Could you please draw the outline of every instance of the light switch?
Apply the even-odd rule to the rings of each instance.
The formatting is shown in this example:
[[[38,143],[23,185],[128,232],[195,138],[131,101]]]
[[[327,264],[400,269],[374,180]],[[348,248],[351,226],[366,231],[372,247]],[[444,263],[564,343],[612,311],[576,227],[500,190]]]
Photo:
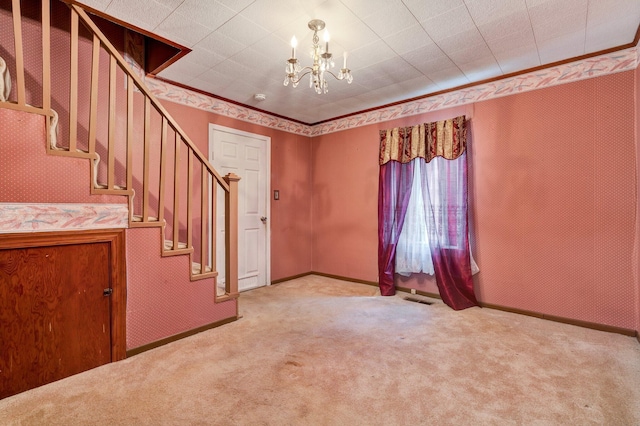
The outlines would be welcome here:
[[[279,200],[279,190],[274,190],[274,200]]]

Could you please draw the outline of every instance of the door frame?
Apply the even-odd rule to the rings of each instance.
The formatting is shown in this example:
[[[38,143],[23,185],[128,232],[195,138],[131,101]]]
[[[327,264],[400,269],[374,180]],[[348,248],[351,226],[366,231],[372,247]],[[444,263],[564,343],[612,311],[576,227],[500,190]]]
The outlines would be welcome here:
[[[126,358],[126,255],[125,232],[124,228],[114,230],[88,230],[76,231],[3,234],[0,240],[0,250],[68,245],[74,244],[109,243],[109,257],[110,287],[113,291],[110,297],[110,320],[111,362],[119,361]]]
[[[213,149],[214,139],[214,131],[224,132],[260,140],[264,142],[266,146],[266,176],[265,195],[265,215],[267,218],[265,237],[265,274],[266,286],[271,286],[271,201],[270,197],[271,191],[271,137],[240,130],[233,128],[211,123],[209,123],[208,142],[208,160],[213,164],[210,155]]]

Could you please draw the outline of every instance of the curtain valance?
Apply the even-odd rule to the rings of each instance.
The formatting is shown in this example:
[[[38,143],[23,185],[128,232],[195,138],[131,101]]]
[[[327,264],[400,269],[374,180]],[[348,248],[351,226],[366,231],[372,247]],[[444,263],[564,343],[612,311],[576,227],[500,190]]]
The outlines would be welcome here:
[[[466,150],[466,123],[465,116],[459,116],[451,119],[405,127],[401,127],[380,131],[380,151],[379,162],[381,166],[391,160],[403,163],[407,163],[418,157],[424,158],[427,163],[435,157],[440,156],[450,160],[458,158]]]

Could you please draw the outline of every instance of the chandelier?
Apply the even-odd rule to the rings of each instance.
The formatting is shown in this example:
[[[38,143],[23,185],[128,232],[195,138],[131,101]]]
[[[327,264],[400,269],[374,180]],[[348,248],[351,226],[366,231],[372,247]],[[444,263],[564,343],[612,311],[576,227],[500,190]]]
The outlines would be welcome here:
[[[328,92],[328,84],[325,78],[327,73],[339,80],[346,80],[350,85],[353,80],[350,69],[347,68],[347,52],[344,52],[344,59],[343,66],[337,75],[330,70],[335,67],[332,55],[329,51],[329,34],[327,30],[324,31],[324,39],[325,45],[324,50],[319,43],[318,31],[325,29],[325,22],[321,20],[315,19],[308,22],[308,27],[314,31],[313,40],[313,50],[312,54],[313,60],[313,65],[301,68],[296,57],[296,53],[297,41],[294,35],[291,41],[292,53],[291,58],[287,60],[286,71],[286,76],[284,80],[284,86],[287,86],[291,82],[294,89],[305,75],[310,74],[309,87],[315,89],[316,93],[320,94]]]

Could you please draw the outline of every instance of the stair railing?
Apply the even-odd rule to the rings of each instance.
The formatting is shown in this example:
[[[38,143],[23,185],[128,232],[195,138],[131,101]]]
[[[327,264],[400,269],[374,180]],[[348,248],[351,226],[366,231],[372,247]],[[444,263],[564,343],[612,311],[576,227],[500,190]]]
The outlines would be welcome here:
[[[215,294],[216,302],[238,297],[238,177],[231,172],[222,178],[182,128],[148,89],[142,80],[129,66],[119,52],[82,8],[76,4],[67,4],[71,12],[70,27],[69,102],[68,107],[68,145],[58,144],[52,121],[57,120],[57,114],[51,107],[51,0],[42,0],[41,16],[42,40],[42,107],[27,104],[25,77],[25,65],[21,5],[20,0],[12,0],[15,59],[16,101],[0,101],[0,107],[44,115],[48,152],[53,155],[87,158],[91,161],[91,190],[93,194],[123,195],[129,197],[129,227],[161,227],[162,256],[189,255],[191,263],[190,276],[192,280],[218,277],[216,261],[217,234],[218,189],[224,191],[224,240],[225,279],[224,294]],[[79,75],[80,41],[80,22],[90,34],[91,55],[88,123],[84,132],[79,132],[79,86],[83,76]],[[100,91],[105,56],[108,60],[106,105],[99,103],[106,90]],[[79,133],[87,134],[87,140],[79,143]],[[127,88],[124,98],[118,95],[122,90],[121,83]]]

